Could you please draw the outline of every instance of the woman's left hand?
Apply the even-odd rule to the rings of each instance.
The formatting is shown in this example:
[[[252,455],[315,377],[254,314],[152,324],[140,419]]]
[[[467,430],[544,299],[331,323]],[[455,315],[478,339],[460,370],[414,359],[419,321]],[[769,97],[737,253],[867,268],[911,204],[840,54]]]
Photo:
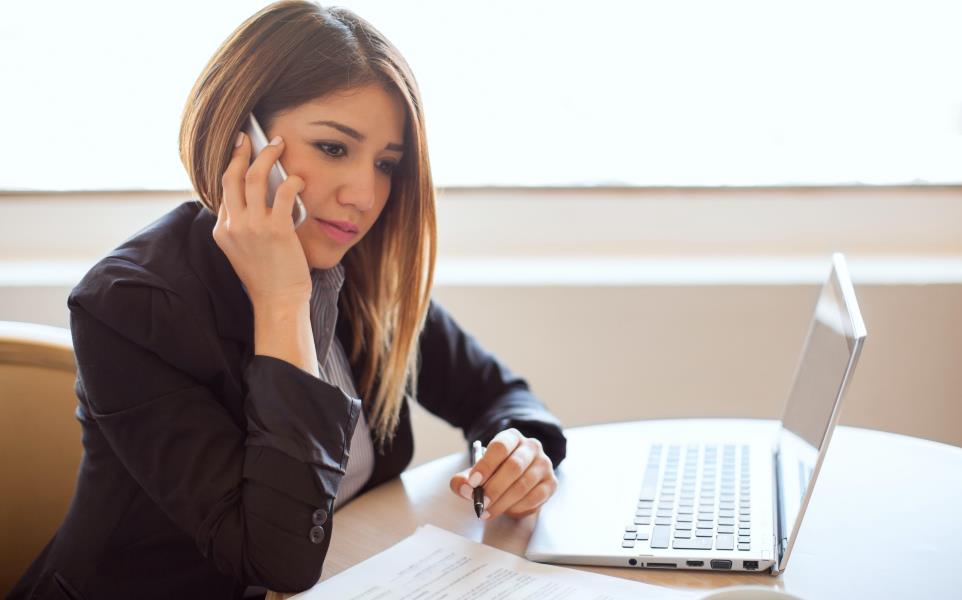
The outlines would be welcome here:
[[[558,483],[550,459],[545,453],[539,440],[526,437],[515,429],[511,428],[498,433],[488,445],[482,458],[475,466],[458,473],[450,479],[450,488],[454,493],[469,500],[473,500],[473,489],[479,485],[483,486],[485,497],[482,519],[489,520],[503,514],[518,518],[534,513],[556,491]]]

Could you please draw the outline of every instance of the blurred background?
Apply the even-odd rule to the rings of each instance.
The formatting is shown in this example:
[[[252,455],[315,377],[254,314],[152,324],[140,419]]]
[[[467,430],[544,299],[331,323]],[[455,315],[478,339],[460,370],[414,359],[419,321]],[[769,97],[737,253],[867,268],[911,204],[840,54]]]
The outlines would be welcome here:
[[[869,335],[841,412],[841,422],[962,445],[962,35],[962,6],[951,0],[876,1],[576,2],[396,2],[368,0],[340,3],[377,25],[404,53],[422,87],[434,176],[439,189],[440,246],[435,295],[481,343],[526,377],[534,390],[567,426],[643,418],[710,416],[778,417],[785,401],[818,292],[834,250],[846,253]],[[180,113],[196,76],[225,37],[266,2],[7,2],[0,7],[0,102],[8,141],[0,147],[0,319],[67,327],[66,296],[86,270],[104,254],[169,209],[194,196],[176,150]],[[415,464],[465,447],[459,432],[416,409]]]

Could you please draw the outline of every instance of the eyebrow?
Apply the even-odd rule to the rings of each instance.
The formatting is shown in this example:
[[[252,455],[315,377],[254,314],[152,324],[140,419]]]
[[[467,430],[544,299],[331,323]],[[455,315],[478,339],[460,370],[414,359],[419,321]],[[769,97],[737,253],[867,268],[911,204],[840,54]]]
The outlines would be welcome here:
[[[318,125],[331,127],[347,135],[360,142],[363,142],[367,137],[356,130],[344,124],[335,121],[327,120],[309,122],[310,125]],[[385,149],[403,153],[404,149],[401,144],[390,143],[385,146]]]

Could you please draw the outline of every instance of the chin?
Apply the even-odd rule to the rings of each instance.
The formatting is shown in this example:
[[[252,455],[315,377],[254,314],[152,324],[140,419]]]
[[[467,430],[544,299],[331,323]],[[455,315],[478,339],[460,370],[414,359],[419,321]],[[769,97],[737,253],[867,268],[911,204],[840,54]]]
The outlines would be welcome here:
[[[343,257],[343,254],[337,253],[322,253],[318,252],[308,254],[307,259],[310,268],[324,270],[332,268],[338,264]]]

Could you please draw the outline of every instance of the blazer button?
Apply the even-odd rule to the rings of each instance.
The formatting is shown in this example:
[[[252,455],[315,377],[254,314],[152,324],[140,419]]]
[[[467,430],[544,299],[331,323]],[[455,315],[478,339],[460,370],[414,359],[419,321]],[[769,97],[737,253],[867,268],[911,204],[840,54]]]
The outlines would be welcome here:
[[[312,519],[314,525],[323,525],[326,521],[328,517],[328,513],[322,509],[318,509],[313,512]]]
[[[318,544],[322,542],[325,536],[323,528],[319,526],[315,526],[310,529],[309,536],[311,543]]]

